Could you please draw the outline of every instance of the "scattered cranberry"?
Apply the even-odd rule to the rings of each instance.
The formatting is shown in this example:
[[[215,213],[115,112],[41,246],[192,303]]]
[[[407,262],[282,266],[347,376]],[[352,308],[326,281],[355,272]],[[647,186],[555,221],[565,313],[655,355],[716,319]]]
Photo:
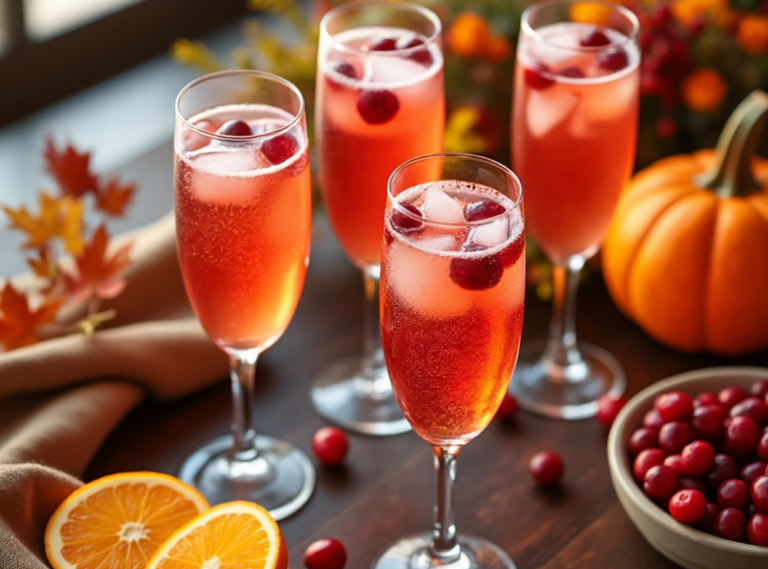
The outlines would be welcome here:
[[[745,510],[749,504],[750,493],[749,487],[743,480],[737,479],[730,479],[721,483],[717,491],[717,501],[721,508],[736,508],[741,510]]]
[[[740,478],[749,485],[755,480],[764,474],[767,466],[765,461],[757,460],[743,466],[740,472]]]
[[[452,281],[459,286],[467,290],[486,290],[494,287],[499,283],[503,275],[504,269],[497,255],[484,255],[479,257],[455,257],[451,260],[449,274]],[[477,244],[470,244],[463,249],[467,252],[477,252],[487,250],[485,246]]]
[[[253,134],[249,125],[243,121],[237,120],[231,120],[226,122],[217,130],[217,134],[220,134],[230,136],[241,136],[239,137],[250,136]]]
[[[691,423],[695,436],[715,443],[721,439],[725,431],[725,427],[724,422],[727,417],[727,411],[719,404],[709,404],[698,406],[694,411]]]
[[[768,394],[768,380],[762,380],[756,382],[751,386],[750,390],[750,394],[757,397],[761,398],[765,398]]]
[[[679,475],[683,475],[686,474],[684,467],[682,458],[680,454],[675,454],[665,457],[663,464],[671,469]]]
[[[707,502],[705,496],[697,490],[684,489],[676,492],[669,501],[669,511],[673,518],[682,523],[690,525],[697,523],[703,518],[707,507]]]
[[[347,557],[346,551],[342,543],[334,539],[321,539],[311,544],[305,551],[304,558],[304,564],[307,569],[343,569],[346,563]]]
[[[663,425],[658,435],[658,446],[668,453],[675,453],[680,452],[685,445],[690,441],[690,429],[687,423],[679,421],[673,421]]]
[[[603,395],[598,400],[597,421],[607,428],[610,428],[618,414],[625,404],[626,402],[623,398],[611,395]]]
[[[725,508],[717,515],[713,523],[713,533],[718,536],[727,539],[735,541],[742,541],[744,537],[746,524],[746,519],[744,513],[737,509],[733,508]]]
[[[688,476],[680,476],[679,482],[680,484],[680,489],[693,489],[697,490],[703,494],[707,494],[707,488],[705,484],[699,478]]]
[[[605,33],[600,30],[595,28],[580,37],[579,43],[583,47],[601,47],[611,44],[610,40]]]
[[[608,71],[616,72],[624,68],[628,65],[629,61],[627,54],[622,48],[612,48],[601,52],[598,59],[599,66]]]
[[[406,234],[410,233],[423,227],[423,222],[413,218],[405,213],[400,211],[400,209],[406,210],[415,217],[423,218],[423,214],[417,207],[412,204],[398,204],[398,206],[394,207],[392,213],[391,220],[393,228],[401,233]]]
[[[744,416],[749,417],[754,420],[759,427],[767,426],[768,422],[768,408],[762,399],[754,396],[750,396],[742,400],[731,408],[730,413],[730,417]]]
[[[751,486],[751,494],[753,502],[759,512],[768,513],[768,475],[764,475],[754,480]]]
[[[658,433],[656,430],[646,427],[642,427],[634,431],[629,440],[628,445],[629,450],[632,455],[636,455],[640,452],[645,449],[659,446],[658,443]]]
[[[747,525],[746,534],[748,542],[755,545],[768,546],[768,514],[760,513],[755,513],[749,520]]]
[[[568,78],[581,79],[585,77],[584,73],[581,68],[570,66],[572,67],[567,67],[558,71],[556,75]]]
[[[665,458],[664,452],[660,449],[656,448],[649,448],[640,452],[635,459],[633,465],[633,473],[636,479],[641,482],[643,481],[647,472],[652,467],[664,464]]]
[[[738,469],[736,463],[732,457],[726,454],[716,454],[714,458],[712,469],[706,475],[706,482],[711,489],[716,490],[724,480],[738,477]]]
[[[536,90],[543,90],[553,85],[554,81],[551,77],[547,76],[551,74],[550,68],[545,64],[537,62],[533,64],[533,66],[524,68],[524,80],[527,86]]]
[[[760,431],[755,421],[748,417],[742,416],[732,418],[726,430],[725,437],[725,441],[728,448],[739,453],[745,454],[754,450],[760,438]]]
[[[768,461],[768,432],[763,432],[758,442],[756,450],[758,457],[763,460]]]
[[[717,394],[710,392],[703,392],[694,397],[694,407],[698,407],[702,406],[718,404],[719,405]]]
[[[557,485],[560,481],[563,475],[565,466],[561,457],[556,453],[549,451],[543,451],[534,455],[529,464],[529,471],[538,484],[545,487]]]
[[[708,472],[713,466],[715,453],[711,445],[704,441],[697,440],[690,443],[683,448],[681,453],[682,463],[685,473],[694,476],[701,476]]]
[[[664,422],[659,413],[654,407],[644,415],[643,422],[643,426],[658,430],[663,426]]]
[[[509,421],[516,416],[518,409],[518,403],[516,399],[513,395],[506,393],[503,398],[499,407],[496,413],[496,418]]]
[[[360,93],[357,100],[357,108],[358,112],[365,122],[369,124],[382,124],[391,120],[397,113],[400,107],[398,98],[390,91],[386,90],[365,90]]]
[[[707,503],[705,512],[702,518],[695,525],[695,527],[703,531],[711,533],[713,528],[714,521],[722,509],[717,504],[709,502]]]
[[[273,164],[281,164],[295,155],[299,147],[298,143],[294,137],[288,134],[282,134],[264,142],[261,148],[262,154]]]
[[[312,443],[312,449],[314,454],[321,463],[328,466],[335,466],[341,464],[346,456],[349,446],[346,434],[341,430],[335,427],[326,427],[321,429],[313,436]]]
[[[692,416],[694,408],[693,403],[693,399],[689,394],[677,391],[661,394],[654,402],[654,406],[658,411],[665,423],[672,421],[686,421]]]
[[[744,389],[738,386],[730,386],[722,389],[718,394],[718,399],[721,405],[722,405],[729,410],[735,405],[746,397],[747,393]]]
[[[392,38],[382,38],[372,44],[369,48],[370,51],[392,51],[397,49],[397,40]]]
[[[482,201],[474,202],[467,205],[464,212],[465,219],[469,222],[484,220],[504,214],[506,210],[502,205],[497,202],[490,200],[484,200]]]
[[[408,56],[408,58],[429,67],[433,62],[431,52],[426,48],[418,50]],[[397,45],[397,49],[408,49],[420,46],[425,46],[424,41],[418,38],[413,38],[405,42],[399,41]]]
[[[650,497],[657,500],[664,501],[669,500],[672,496],[679,488],[679,477],[673,470],[663,465],[651,467],[647,472],[644,478],[643,487],[646,494]]]

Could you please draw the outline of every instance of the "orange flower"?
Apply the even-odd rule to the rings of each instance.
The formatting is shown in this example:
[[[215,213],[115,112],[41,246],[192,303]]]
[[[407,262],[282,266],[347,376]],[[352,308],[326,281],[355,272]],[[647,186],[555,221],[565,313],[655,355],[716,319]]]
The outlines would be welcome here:
[[[486,52],[486,47],[491,34],[489,25],[481,16],[473,12],[465,12],[458,15],[449,29],[447,36],[447,44],[451,51],[460,57],[468,59],[474,59],[484,56]]]
[[[507,37],[494,35],[488,39],[485,50],[485,57],[490,61],[496,63],[502,62],[508,59],[511,53],[512,47],[510,42]]]
[[[689,24],[699,18],[703,18],[708,19],[722,27],[727,27],[733,19],[733,14],[730,10],[728,0],[673,0],[671,7],[673,15],[677,21],[684,25]]]
[[[612,13],[609,7],[586,3],[576,3],[571,6],[570,15],[572,21],[582,23],[599,25],[603,26],[608,25]]]
[[[713,68],[699,68],[690,74],[684,81],[682,87],[682,96],[684,101],[689,108],[698,111],[714,111],[718,109],[722,103],[727,93],[727,85],[718,73]]]
[[[768,51],[768,19],[764,17],[756,15],[746,15],[739,23],[737,33],[737,41],[740,47],[747,53],[751,55],[756,55]]]

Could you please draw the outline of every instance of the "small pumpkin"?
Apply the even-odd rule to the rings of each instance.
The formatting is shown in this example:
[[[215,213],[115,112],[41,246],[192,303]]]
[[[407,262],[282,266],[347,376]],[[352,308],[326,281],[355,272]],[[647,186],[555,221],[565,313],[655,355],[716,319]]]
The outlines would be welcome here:
[[[612,298],[622,311],[660,342],[683,351],[707,351],[730,355],[749,352],[768,346],[768,160],[754,158],[753,154],[768,115],[768,95],[756,90],[739,105],[724,128],[716,149],[675,156],[658,161],[637,174],[630,182],[618,205],[604,241],[602,258],[605,281]]]

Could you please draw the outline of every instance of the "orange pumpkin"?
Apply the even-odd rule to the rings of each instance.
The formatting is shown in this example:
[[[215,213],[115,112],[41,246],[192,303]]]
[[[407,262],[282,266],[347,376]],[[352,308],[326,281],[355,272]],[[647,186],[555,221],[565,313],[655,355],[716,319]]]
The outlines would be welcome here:
[[[657,162],[635,175],[621,199],[603,244],[603,272],[610,294],[620,309],[657,340],[679,350],[736,354],[750,352],[768,345],[768,160],[752,158],[760,132],[768,116],[768,95],[757,90],[738,107],[727,123],[716,150],[703,150],[690,155],[678,155]]]

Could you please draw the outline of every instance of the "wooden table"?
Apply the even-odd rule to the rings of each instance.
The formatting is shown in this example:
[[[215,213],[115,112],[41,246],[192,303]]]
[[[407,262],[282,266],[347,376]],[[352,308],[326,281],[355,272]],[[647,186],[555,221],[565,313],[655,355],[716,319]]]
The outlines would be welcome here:
[[[593,419],[571,422],[549,420],[521,412],[513,425],[494,422],[462,451],[459,462],[457,492],[457,526],[460,533],[480,535],[498,544],[510,554],[520,569],[645,568],[659,569],[677,567],[654,550],[636,530],[618,502],[610,482],[605,449],[607,434]],[[431,528],[434,499],[434,478],[431,449],[425,442],[412,433],[382,438],[351,435],[351,450],[345,465],[339,468],[318,467],[318,483],[313,497],[303,509],[280,524],[290,550],[290,568],[301,569],[304,549],[314,540],[330,536],[342,540],[349,554],[347,569],[367,569],[374,557],[390,543],[407,534],[427,531]],[[283,437],[309,452],[312,434],[326,424],[310,408],[309,384],[325,365],[362,349],[362,285],[359,273],[347,262],[323,218],[315,224],[311,263],[299,308],[283,338],[259,359],[254,414],[257,432]],[[184,457],[199,445],[228,431],[230,412],[229,383],[224,381],[208,390],[175,402],[147,402],[133,412],[108,439],[86,475],[87,480],[116,471],[149,470],[175,473]],[[598,277],[593,275],[579,293],[578,336],[605,348],[618,358],[628,375],[628,396],[654,382],[679,372],[718,365],[768,365],[768,352],[732,359],[678,354],[654,342],[615,308]],[[542,450],[555,450],[565,458],[566,472],[562,487],[551,492],[536,488],[526,469],[531,455]],[[545,336],[548,323],[549,307],[528,291],[523,341]]]

